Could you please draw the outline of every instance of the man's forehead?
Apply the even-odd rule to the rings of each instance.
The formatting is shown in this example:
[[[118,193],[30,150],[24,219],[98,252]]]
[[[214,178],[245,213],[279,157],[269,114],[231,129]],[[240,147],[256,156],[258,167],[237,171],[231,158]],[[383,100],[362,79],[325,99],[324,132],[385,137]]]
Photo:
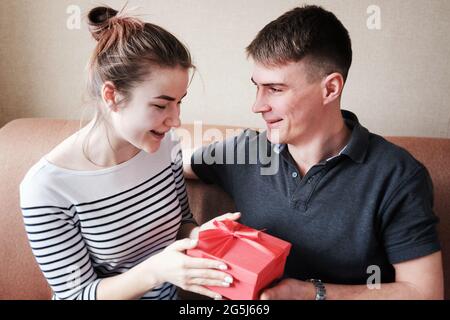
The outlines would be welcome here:
[[[285,83],[294,80],[300,80],[304,78],[306,74],[304,64],[301,60],[300,62],[291,62],[281,65],[269,65],[256,62],[254,64],[252,76],[252,80],[257,84],[270,83]]]

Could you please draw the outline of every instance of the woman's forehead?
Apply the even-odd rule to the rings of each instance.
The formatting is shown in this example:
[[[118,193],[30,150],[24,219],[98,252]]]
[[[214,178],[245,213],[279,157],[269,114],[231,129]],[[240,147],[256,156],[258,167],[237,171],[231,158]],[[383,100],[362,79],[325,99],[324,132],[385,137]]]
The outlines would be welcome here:
[[[134,91],[137,93],[143,93],[158,96],[166,96],[173,97],[173,95],[179,96],[179,95],[183,96],[186,92],[189,80],[189,74],[187,70],[169,69],[158,69],[149,74],[144,81],[141,82],[136,86]]]

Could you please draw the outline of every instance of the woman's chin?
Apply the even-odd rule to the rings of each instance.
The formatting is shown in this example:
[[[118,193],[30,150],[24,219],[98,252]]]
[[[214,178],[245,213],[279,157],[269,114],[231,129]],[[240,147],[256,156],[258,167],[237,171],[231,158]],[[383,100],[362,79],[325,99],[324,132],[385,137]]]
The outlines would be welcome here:
[[[153,143],[145,145],[141,149],[148,153],[150,153],[148,154],[154,153],[158,151],[160,147],[160,143]]]

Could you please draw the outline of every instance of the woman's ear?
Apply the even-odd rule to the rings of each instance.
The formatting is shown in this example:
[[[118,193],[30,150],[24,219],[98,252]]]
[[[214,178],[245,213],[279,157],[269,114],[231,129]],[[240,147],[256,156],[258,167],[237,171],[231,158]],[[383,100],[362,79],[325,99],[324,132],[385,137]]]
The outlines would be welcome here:
[[[116,112],[118,109],[117,102],[117,98],[118,94],[116,88],[112,82],[111,81],[107,81],[103,84],[102,89],[102,97],[103,101],[110,111]]]
[[[344,85],[344,80],[341,74],[336,72],[329,75],[322,81],[323,103],[325,105],[327,105],[337,100],[341,95]]]

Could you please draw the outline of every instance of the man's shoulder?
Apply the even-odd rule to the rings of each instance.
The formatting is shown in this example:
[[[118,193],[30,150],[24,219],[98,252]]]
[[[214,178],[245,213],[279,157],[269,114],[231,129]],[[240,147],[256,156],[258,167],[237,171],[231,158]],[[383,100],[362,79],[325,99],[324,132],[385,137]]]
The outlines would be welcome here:
[[[369,146],[366,160],[368,164],[376,166],[378,170],[391,173],[396,172],[399,174],[410,174],[420,169],[425,168],[423,164],[414,157],[409,151],[402,147],[389,141],[384,137],[373,133],[369,133]]]

